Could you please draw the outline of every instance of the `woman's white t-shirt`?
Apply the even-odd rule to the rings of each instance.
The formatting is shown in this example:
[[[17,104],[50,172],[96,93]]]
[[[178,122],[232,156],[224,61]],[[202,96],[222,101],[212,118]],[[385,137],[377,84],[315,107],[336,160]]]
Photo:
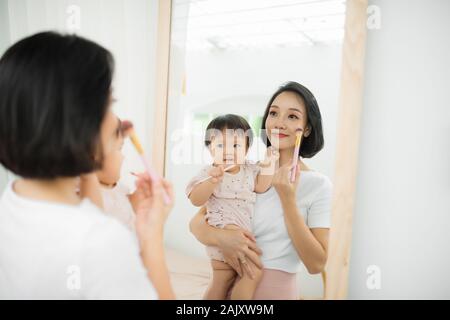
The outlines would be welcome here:
[[[137,240],[131,232],[114,219],[104,214],[88,200],[84,200],[79,206],[73,206],[33,200],[21,197],[13,191],[13,183],[10,183],[0,199],[0,299],[157,299],[157,294],[149,279],[140,257]]]
[[[264,268],[279,270],[291,273],[297,273],[300,269],[301,265],[301,261],[293,245],[288,233],[285,223],[284,216],[279,196],[275,189],[272,186],[267,192],[257,195],[253,221],[253,232],[257,240],[257,244],[263,253],[261,257]],[[300,181],[297,187],[297,206],[305,221],[309,228],[329,228],[331,224],[331,211],[332,185],[328,177],[320,173],[313,171],[302,171],[300,177]]]

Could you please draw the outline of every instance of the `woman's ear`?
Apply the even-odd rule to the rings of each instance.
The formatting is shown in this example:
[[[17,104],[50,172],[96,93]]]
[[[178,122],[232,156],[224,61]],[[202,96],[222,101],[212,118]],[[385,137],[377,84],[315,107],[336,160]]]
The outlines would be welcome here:
[[[104,156],[104,151],[103,144],[100,138],[97,138],[98,143],[97,143],[95,147],[94,153],[95,154],[91,155],[92,160],[97,164],[97,170],[101,170],[103,168]]]
[[[309,136],[311,133],[311,127],[308,123],[307,125],[304,132],[304,136],[305,138]]]

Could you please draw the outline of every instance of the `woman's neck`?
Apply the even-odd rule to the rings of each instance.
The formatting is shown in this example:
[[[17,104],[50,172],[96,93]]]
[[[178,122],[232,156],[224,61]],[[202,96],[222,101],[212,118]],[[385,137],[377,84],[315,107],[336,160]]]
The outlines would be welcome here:
[[[19,180],[14,184],[13,188],[16,193],[21,196],[35,200],[60,203],[71,205],[78,205],[81,201],[81,200],[76,191],[79,183],[79,178],[58,178],[50,180],[30,179],[23,179]]]

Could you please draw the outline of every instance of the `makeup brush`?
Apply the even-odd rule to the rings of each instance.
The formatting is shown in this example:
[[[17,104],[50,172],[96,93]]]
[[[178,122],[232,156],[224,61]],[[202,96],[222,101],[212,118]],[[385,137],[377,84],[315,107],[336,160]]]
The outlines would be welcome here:
[[[290,180],[292,184],[295,180],[296,175],[297,171],[297,167],[299,155],[300,146],[301,144],[302,134],[303,130],[300,128],[296,130],[296,139],[293,157],[293,167],[291,173],[291,175]]]
[[[146,159],[143,148],[138,138],[131,122],[129,121],[122,121],[122,132],[126,132],[138,153],[143,164],[152,181],[154,182],[158,182],[162,179],[150,165]],[[163,198],[166,205],[170,204],[170,198],[163,188]]]
[[[204,182],[214,177],[210,176],[209,176],[197,182],[196,184],[199,184]],[[232,168],[236,167],[236,165],[232,165],[224,169],[224,173],[225,172],[232,169]]]
[[[126,137],[128,135],[129,131],[129,130],[133,129],[133,125],[130,121],[126,120],[122,120],[124,121],[121,121],[121,125],[120,130],[123,136]]]

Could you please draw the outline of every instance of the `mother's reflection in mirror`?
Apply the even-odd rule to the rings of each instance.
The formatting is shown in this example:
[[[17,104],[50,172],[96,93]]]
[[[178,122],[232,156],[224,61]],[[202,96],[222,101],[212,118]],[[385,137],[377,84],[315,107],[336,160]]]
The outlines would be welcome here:
[[[315,274],[323,271],[327,260],[328,236],[331,223],[331,207],[332,185],[328,177],[307,167],[301,159],[314,157],[324,146],[321,115],[316,99],[308,89],[295,82],[288,82],[280,87],[272,96],[264,113],[262,124],[262,136],[266,146],[277,150],[279,156],[275,160],[277,169],[273,176],[268,176],[271,182],[267,191],[256,194],[251,225],[247,228],[234,222],[232,228],[213,224],[207,219],[210,215],[209,209],[203,208],[195,215],[190,224],[191,231],[200,242],[209,247],[216,247],[221,254],[223,268],[214,273],[205,298],[220,298],[221,292],[215,292],[217,276],[222,281],[226,279],[231,288],[227,296],[232,298],[275,299],[298,299],[296,276],[302,262],[310,273]],[[302,129],[303,135],[297,168],[292,168],[297,129]],[[233,284],[230,277],[223,277],[223,272],[236,272],[238,276]],[[290,179],[291,170],[296,170],[295,180],[291,184]],[[226,215],[225,209],[219,208],[216,214]],[[239,287],[244,283],[249,287],[247,291]],[[236,293],[246,292],[244,296]],[[259,182],[255,174],[255,183]]]

